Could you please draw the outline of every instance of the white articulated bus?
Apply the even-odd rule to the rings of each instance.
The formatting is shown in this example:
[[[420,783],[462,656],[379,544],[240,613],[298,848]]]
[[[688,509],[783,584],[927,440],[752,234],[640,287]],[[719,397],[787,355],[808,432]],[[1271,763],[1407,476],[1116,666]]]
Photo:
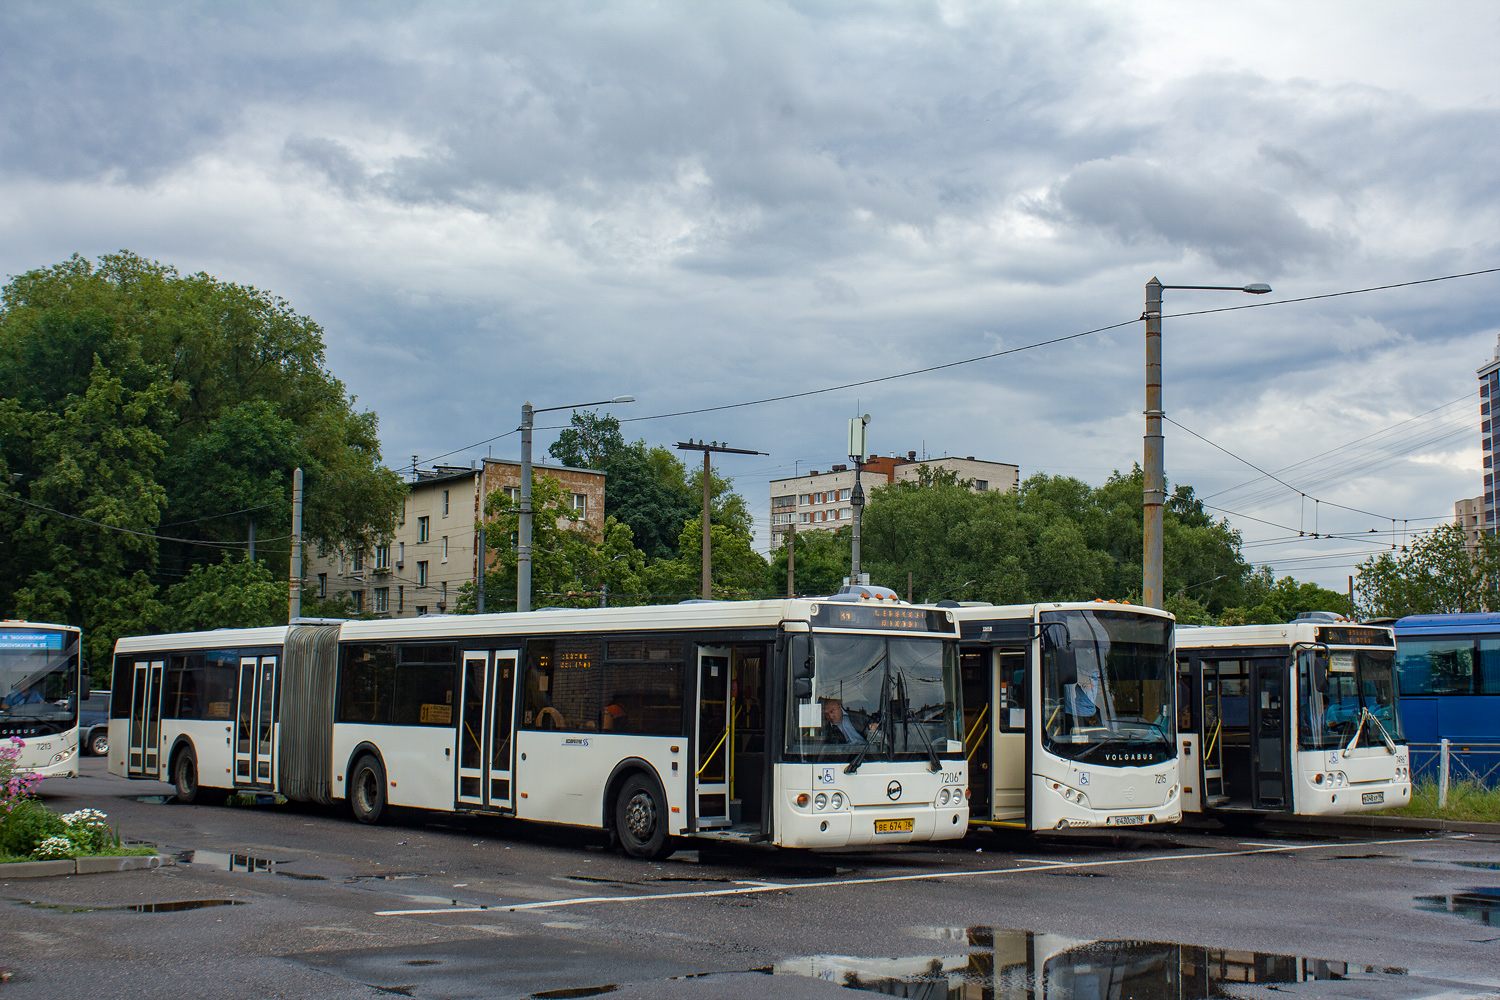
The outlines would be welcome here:
[[[1395,643],[1391,627],[1357,624],[1332,613],[1312,613],[1288,624],[1178,628],[1177,642],[1184,804],[1187,811],[1217,813],[1224,819],[1271,813],[1326,815],[1390,808],[1410,802],[1409,753],[1400,725],[1394,669]]]
[[[82,670],[80,629],[71,626],[36,623],[14,620],[0,620],[0,740],[8,744],[18,738],[24,745],[14,763],[15,770],[46,777],[78,775],[80,703],[89,697],[87,676]]]
[[[1181,815],[1176,755],[1171,614],[1149,608],[1100,601],[1002,606],[972,605],[958,608],[966,758],[969,764],[971,824],[1038,830],[1174,823]]]
[[[360,821],[378,822],[389,806],[482,813],[609,830],[632,856],[661,856],[677,836],[692,836],[810,848],[960,838],[968,825],[954,613],[870,598],[857,593],[812,600],[717,602],[611,609],[557,609],[515,614],[340,622],[120,639],[116,648],[109,770],[120,775],[173,780],[181,801],[221,798],[231,790],[255,790],[326,803],[345,800]]]

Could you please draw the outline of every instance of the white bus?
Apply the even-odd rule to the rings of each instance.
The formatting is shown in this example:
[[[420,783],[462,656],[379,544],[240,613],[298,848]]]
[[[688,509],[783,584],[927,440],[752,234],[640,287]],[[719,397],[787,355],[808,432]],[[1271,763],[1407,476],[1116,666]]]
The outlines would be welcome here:
[[[958,608],[966,758],[969,762],[971,823],[1036,831],[1175,823],[1181,816],[1176,754],[1171,614],[1150,608],[1098,601],[1004,606],[970,605]]]
[[[1354,623],[1335,614],[1318,612],[1287,624],[1226,627],[1180,627],[1177,641],[1184,808],[1191,812],[1217,813],[1223,819],[1275,813],[1326,815],[1391,808],[1410,802],[1411,786],[1408,749],[1401,730],[1394,670],[1395,642],[1392,628]]]
[[[15,762],[15,770],[49,777],[78,775],[79,741],[78,731],[80,702],[89,696],[87,677],[81,670],[81,629],[69,626],[0,619],[0,741],[20,740],[25,744]]]
[[[470,812],[605,829],[634,857],[662,857],[675,837],[690,836],[808,848],[959,838],[967,825],[954,614],[949,611],[843,594],[818,600],[685,603],[681,605],[326,623],[121,639],[117,645],[109,740],[110,771],[128,777],[172,780],[182,801],[218,800],[232,790],[275,792],[295,800],[346,801],[358,819],[375,823],[392,807]]]

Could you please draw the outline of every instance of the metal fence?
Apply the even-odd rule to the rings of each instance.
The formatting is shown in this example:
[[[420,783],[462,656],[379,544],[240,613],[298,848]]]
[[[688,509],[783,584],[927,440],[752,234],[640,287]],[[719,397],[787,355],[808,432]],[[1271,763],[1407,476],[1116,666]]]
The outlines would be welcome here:
[[[1445,739],[1437,743],[1413,743],[1409,745],[1414,801],[1441,809],[1460,804],[1464,798],[1500,789],[1500,742],[1458,742]]]

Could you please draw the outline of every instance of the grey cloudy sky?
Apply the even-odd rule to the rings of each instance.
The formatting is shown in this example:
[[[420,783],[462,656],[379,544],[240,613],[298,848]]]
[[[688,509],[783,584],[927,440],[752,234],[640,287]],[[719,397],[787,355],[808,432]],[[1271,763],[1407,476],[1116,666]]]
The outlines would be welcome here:
[[[325,327],[331,368],[381,420],[387,462],[406,465],[514,428],[524,399],[541,406],[634,394],[617,416],[641,417],[841,384],[1012,348],[1136,317],[1150,276],[1172,284],[1272,283],[1280,299],[1500,266],[1500,8],[1490,3],[1393,3],[924,3],[735,3],[157,4],[8,3],[0,11],[0,268],[5,274],[120,249],[276,291]],[[1245,533],[1247,558],[1340,589],[1356,563],[1404,528],[1427,527],[1482,490],[1475,368],[1495,353],[1500,275],[1166,322],[1166,412],[1176,421],[1324,502],[1315,506],[1211,446],[1168,426],[1168,478],[1193,485]],[[847,416],[869,411],[874,450],[974,455],[1099,483],[1141,455],[1143,332],[1136,326],[931,374],[781,403],[625,425],[654,444],[701,436],[772,453],[726,461],[767,535],[767,480],[839,461]],[[1168,292],[1168,313],[1247,303],[1221,292]],[[1296,538],[1317,529],[1369,534],[1364,540]],[[515,455],[515,436],[495,442],[495,455]]]

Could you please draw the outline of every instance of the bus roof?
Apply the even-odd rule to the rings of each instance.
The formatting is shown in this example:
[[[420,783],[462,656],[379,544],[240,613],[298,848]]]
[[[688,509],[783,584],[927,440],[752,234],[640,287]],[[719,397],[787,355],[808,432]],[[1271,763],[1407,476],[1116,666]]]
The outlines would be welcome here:
[[[1427,614],[1406,616],[1397,620],[1393,626],[1399,631],[1430,630],[1451,630],[1458,628],[1475,631],[1500,629],[1500,613],[1454,613],[1452,614]]]

